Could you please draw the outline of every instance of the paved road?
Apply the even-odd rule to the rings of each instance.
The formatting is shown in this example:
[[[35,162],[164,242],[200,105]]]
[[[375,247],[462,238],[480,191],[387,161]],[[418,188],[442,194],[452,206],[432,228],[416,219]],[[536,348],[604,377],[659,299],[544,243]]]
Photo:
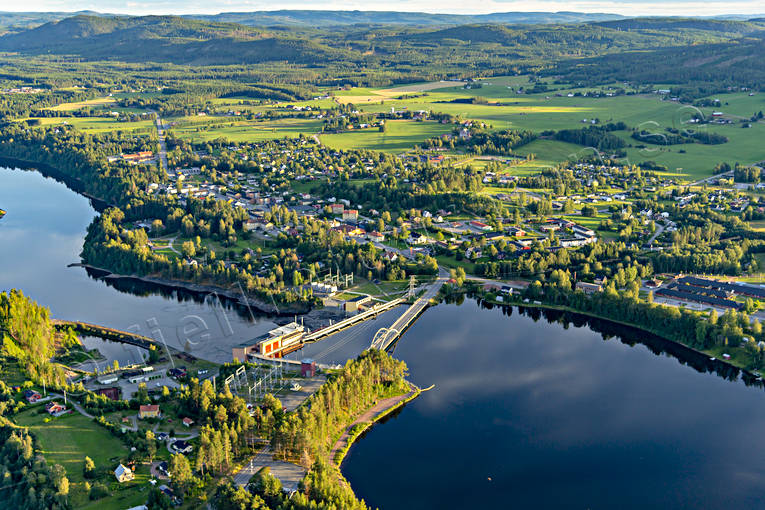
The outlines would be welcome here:
[[[273,459],[273,453],[270,446],[267,446],[251,459],[249,463],[247,464],[234,475],[234,482],[241,487],[246,485],[254,474],[263,467],[269,467],[270,473],[281,481],[283,488],[290,490],[297,490],[298,484],[305,475],[306,471],[303,467],[286,462]]]
[[[301,385],[301,389],[298,391],[289,390],[286,394],[277,396],[278,397],[286,411],[292,411],[296,409],[326,382],[326,377],[323,375],[318,375],[309,379],[301,379],[297,381]]]
[[[689,185],[691,186],[698,186],[711,181],[724,177],[733,177],[733,171],[730,172],[726,172],[708,177],[694,182]]]
[[[169,170],[167,156],[167,149],[165,137],[164,127],[161,119],[158,112],[149,109],[149,113],[154,113],[156,116],[156,124],[159,143],[160,149],[159,156],[161,167],[167,171]]]
[[[657,227],[655,233],[649,238],[645,244],[650,245],[664,232],[665,228],[662,224],[655,223],[656,227]]]

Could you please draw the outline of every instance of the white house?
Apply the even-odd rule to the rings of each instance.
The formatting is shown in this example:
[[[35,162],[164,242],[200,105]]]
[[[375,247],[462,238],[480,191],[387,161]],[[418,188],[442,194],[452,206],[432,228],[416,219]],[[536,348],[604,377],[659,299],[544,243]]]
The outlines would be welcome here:
[[[134,474],[131,469],[125,466],[120,463],[114,472],[115,477],[118,482],[122,483],[128,481],[134,480]]]

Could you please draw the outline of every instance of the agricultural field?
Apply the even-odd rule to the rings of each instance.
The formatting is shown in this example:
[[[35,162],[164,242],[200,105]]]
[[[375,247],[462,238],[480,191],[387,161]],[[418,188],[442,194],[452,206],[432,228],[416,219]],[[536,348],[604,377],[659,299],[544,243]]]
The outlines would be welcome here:
[[[427,139],[451,132],[453,127],[451,125],[428,121],[421,122],[404,120],[388,121],[387,132],[380,132],[378,128],[373,128],[336,134],[326,134],[320,135],[320,140],[330,147],[338,149],[364,149],[377,150],[388,153],[400,153],[405,152]]]
[[[15,421],[19,426],[27,427],[38,438],[43,454],[50,465],[59,464],[64,467],[71,484],[70,491],[71,498],[78,508],[96,508],[100,510],[123,509],[142,503],[146,498],[145,487],[148,487],[148,467],[138,467],[135,481],[121,485],[117,484],[110,472],[131,453],[124,444],[104,428],[76,412],[46,421],[47,414],[37,414],[42,405],[16,415]],[[85,456],[89,456],[94,462],[100,479],[112,492],[112,496],[90,503],[84,491],[83,465]]]
[[[102,97],[80,102],[64,103],[47,109],[54,111],[72,111],[88,107],[102,107],[106,105],[110,105],[116,102],[113,97]]]
[[[631,127],[662,133],[665,128],[683,128],[694,113],[699,113],[708,118],[718,109],[734,122],[728,125],[703,125],[699,129],[728,136],[729,143],[717,145],[688,144],[665,147],[649,145],[645,148],[628,147],[625,163],[631,164],[652,160],[691,179],[708,176],[717,163],[723,161],[751,164],[765,159],[765,147],[761,142],[765,133],[765,123],[756,123],[744,130],[739,121],[765,109],[765,96],[740,93],[718,95],[722,105],[713,108],[682,105],[655,94],[627,95],[608,97],[567,97],[571,93],[588,89],[567,89],[534,94],[517,94],[517,86],[530,87],[526,77],[489,78],[481,88],[467,89],[463,86],[433,89],[413,98],[397,99],[389,91],[398,89],[354,89],[337,93],[340,101],[349,102],[359,98],[354,104],[364,112],[383,113],[391,109],[412,111],[423,110],[450,114],[486,123],[492,129],[526,129],[538,132],[546,130],[574,129],[583,127],[585,119],[598,118],[601,123],[622,121]],[[538,140],[516,150],[519,155],[535,154],[540,169],[592,150],[581,146],[552,140]],[[380,141],[373,137],[353,136],[353,143],[334,142],[341,148],[351,147],[380,148]],[[626,131],[614,133],[626,140],[629,145],[639,145]],[[403,139],[395,144],[400,147],[407,141]],[[465,101],[477,99],[476,105]]]
[[[138,130],[147,131],[152,130],[154,126],[154,122],[150,120],[144,120],[132,122],[119,122],[110,118],[102,117],[45,117],[38,119],[41,126],[56,125],[71,125],[84,132],[96,133],[118,131],[133,131]],[[20,119],[24,121],[29,119]]]
[[[252,142],[289,137],[297,137],[302,134],[311,135],[320,131],[322,124],[321,120],[311,119],[285,118],[268,121],[253,121],[239,120],[233,121],[217,119],[213,122],[180,125],[172,128],[172,132],[178,137],[194,141],[205,141],[223,137],[236,142]]]

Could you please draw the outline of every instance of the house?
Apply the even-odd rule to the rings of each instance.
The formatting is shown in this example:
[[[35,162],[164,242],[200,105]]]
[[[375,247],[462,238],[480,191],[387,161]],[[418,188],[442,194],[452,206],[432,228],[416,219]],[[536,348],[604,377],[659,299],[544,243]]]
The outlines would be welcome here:
[[[506,228],[506,232],[511,236],[519,237],[523,237],[527,235],[526,231],[520,228],[513,226],[511,226]]]
[[[193,425],[194,421],[191,419],[187,417],[184,417],[182,420],[182,425],[188,428],[192,425]]]
[[[26,390],[24,393],[24,398],[30,403],[34,403],[40,400],[42,397],[39,393],[39,392],[32,390]]]
[[[342,212],[342,217],[343,221],[357,221],[358,219],[358,210],[352,209],[347,209]]]
[[[130,481],[134,479],[134,475],[133,471],[129,468],[125,466],[120,463],[114,471],[115,477],[119,483],[124,483],[122,482]]]
[[[167,461],[162,461],[156,466],[156,470],[161,474],[165,476],[168,476],[168,465]]]
[[[193,450],[193,446],[186,441],[182,440],[177,440],[172,443],[171,447],[176,453],[185,454],[183,455],[189,454]]]
[[[341,214],[344,212],[345,206],[339,203],[335,203],[330,205],[331,213],[334,214]]]
[[[420,245],[428,243],[428,237],[420,233],[412,233],[407,237],[406,242],[411,245]]]
[[[180,378],[186,377],[187,373],[186,368],[182,366],[183,367],[177,367],[169,369],[167,372],[168,375],[177,379]]]
[[[331,231],[336,231],[348,236],[356,236],[365,235],[366,231],[357,226],[355,226],[344,224],[332,227]]]
[[[479,221],[474,220],[469,222],[470,226],[471,226],[480,230],[485,231],[491,231],[492,227],[486,224]]]
[[[152,404],[150,405],[140,405],[139,410],[139,419],[153,418],[157,418],[161,416],[160,406],[156,404]]]
[[[465,253],[465,257],[469,259],[474,258],[481,258],[482,256],[482,251],[480,247],[470,247],[466,249]]]
[[[575,236],[594,237],[596,236],[596,233],[592,230],[582,226],[575,224],[571,227],[575,235]]]
[[[384,234],[376,231],[369,233],[367,237],[371,241],[378,242],[382,242],[386,239],[385,238]]]
[[[602,291],[602,287],[600,284],[592,283],[581,282],[577,282],[574,289],[581,290],[586,294],[590,294]]]
[[[566,248],[577,247],[585,245],[595,241],[595,237],[576,237],[572,238],[560,238],[560,246]]]
[[[53,417],[57,417],[68,413],[67,407],[57,402],[51,402],[45,406],[46,411]]]

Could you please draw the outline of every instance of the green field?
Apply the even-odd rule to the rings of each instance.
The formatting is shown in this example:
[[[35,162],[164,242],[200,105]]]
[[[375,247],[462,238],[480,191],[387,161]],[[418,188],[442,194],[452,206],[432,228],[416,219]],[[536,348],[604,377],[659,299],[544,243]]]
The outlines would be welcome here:
[[[26,427],[38,438],[42,451],[49,465],[60,464],[65,468],[71,484],[70,495],[76,508],[96,508],[100,510],[123,509],[145,502],[147,494],[138,490],[148,479],[148,468],[139,468],[134,482],[120,485],[116,491],[110,486],[117,481],[106,472],[113,470],[119,463],[127,458],[129,451],[123,443],[109,432],[91,420],[75,412],[44,423],[47,414],[37,414],[37,410],[43,407],[38,406],[32,410],[26,411],[17,415],[14,420],[18,425]],[[89,504],[86,496],[83,491],[83,464],[85,456],[89,456],[95,463],[97,470],[105,473],[101,481],[112,490],[112,496]]]
[[[375,97],[381,101],[359,102],[358,106],[365,112],[388,112],[392,106],[397,110],[423,110],[453,114],[461,118],[482,121],[494,129],[526,129],[538,132],[545,130],[575,129],[585,126],[582,120],[597,118],[603,123],[622,121],[631,127],[660,132],[667,128],[682,128],[693,113],[699,111],[707,118],[718,108],[735,122],[730,125],[705,125],[698,128],[727,136],[730,142],[719,145],[689,144],[666,147],[628,148],[624,163],[631,164],[652,160],[693,179],[710,175],[715,165],[722,161],[750,164],[765,160],[765,123],[754,124],[750,129],[742,129],[736,121],[765,109],[765,96],[740,93],[718,95],[723,105],[715,108],[698,108],[663,99],[660,95],[629,95],[609,97],[567,97],[568,90],[560,91],[557,98],[554,91],[537,94],[519,94],[507,87],[529,86],[525,77],[488,78],[482,88],[468,90],[460,86],[429,91],[425,95],[410,99],[391,99],[390,89],[357,89],[342,92],[344,96]],[[593,151],[585,147],[552,140],[538,140],[516,150],[519,155],[535,154],[539,169],[572,157],[589,155]],[[371,133],[338,134],[339,140],[326,135],[327,143],[341,148],[360,147],[382,150],[403,150],[407,143],[414,144],[419,141],[417,136],[402,135],[400,139],[386,144]],[[455,103],[451,101],[476,97],[486,98],[491,104]],[[632,145],[640,144],[629,137],[629,132],[617,133]]]
[[[115,103],[114,99],[110,97],[102,97],[80,102],[64,103],[47,109],[57,111],[72,111],[87,107],[101,107]]]
[[[154,128],[154,122],[150,120],[144,120],[133,122],[118,122],[110,118],[94,117],[59,117],[55,118],[39,118],[41,126],[66,124],[71,125],[82,131],[93,133],[117,131],[129,131],[141,129],[146,131]]]
[[[202,124],[194,125],[183,125],[172,128],[172,132],[178,137],[196,141],[207,141],[222,137],[237,142],[258,141],[291,137],[297,137],[301,134],[308,135],[314,134],[320,131],[322,124],[322,120],[312,119],[285,118],[271,121],[243,121],[217,120],[216,124],[226,124],[221,127]]]
[[[453,126],[430,121],[421,122],[402,120],[388,122],[388,130],[384,133],[375,128],[373,129],[358,130],[345,133],[320,135],[321,142],[330,147],[337,149],[366,149],[377,150],[388,153],[400,153],[408,150],[427,139],[451,132]]]

